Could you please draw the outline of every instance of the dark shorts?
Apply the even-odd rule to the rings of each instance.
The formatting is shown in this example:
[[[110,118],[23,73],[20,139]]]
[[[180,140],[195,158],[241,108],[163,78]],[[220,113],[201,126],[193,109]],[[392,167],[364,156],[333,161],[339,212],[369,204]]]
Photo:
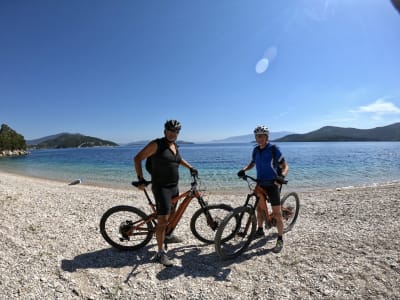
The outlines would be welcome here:
[[[159,215],[166,215],[170,214],[172,207],[172,198],[178,195],[179,193],[178,187],[179,186],[176,185],[172,186],[162,187],[152,186],[152,191],[155,199],[157,211],[158,216]]]
[[[270,204],[271,202],[271,206],[279,206],[280,204],[280,188],[274,184],[272,183],[273,184],[263,185],[259,185],[267,192],[269,199]]]

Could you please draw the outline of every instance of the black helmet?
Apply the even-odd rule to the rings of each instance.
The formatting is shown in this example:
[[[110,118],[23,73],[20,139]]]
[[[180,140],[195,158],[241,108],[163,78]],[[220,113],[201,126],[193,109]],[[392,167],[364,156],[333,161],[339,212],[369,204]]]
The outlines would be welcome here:
[[[181,128],[181,125],[179,121],[175,120],[168,120],[167,122],[166,120],[165,126],[164,124],[165,130],[171,130],[173,131],[178,130],[178,132]]]

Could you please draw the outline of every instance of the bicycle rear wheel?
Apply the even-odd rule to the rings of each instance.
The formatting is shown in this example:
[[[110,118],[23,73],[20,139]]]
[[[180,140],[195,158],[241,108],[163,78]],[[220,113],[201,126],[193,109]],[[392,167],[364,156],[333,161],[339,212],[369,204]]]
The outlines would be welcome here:
[[[257,225],[256,218],[253,208],[243,206],[234,209],[233,211],[228,214],[221,224],[216,233],[215,238],[215,248],[217,253],[223,260],[235,258],[245,251],[253,239]]]
[[[300,206],[300,202],[298,194],[294,192],[285,195],[281,200],[282,214],[283,218],[284,232],[285,233],[291,230],[293,227],[298,217]]]
[[[214,205],[210,205],[203,208],[198,209],[193,215],[191,219],[190,226],[192,232],[195,237],[201,241],[208,244],[214,243],[215,237],[215,233],[219,227],[222,221],[229,212],[233,210],[231,206],[223,204],[218,204]]]
[[[100,221],[100,231],[104,239],[112,246],[121,250],[136,250],[146,245],[151,240],[154,230],[153,231],[154,225],[148,220],[148,216],[144,212],[137,208],[129,206],[115,206],[105,212]]]

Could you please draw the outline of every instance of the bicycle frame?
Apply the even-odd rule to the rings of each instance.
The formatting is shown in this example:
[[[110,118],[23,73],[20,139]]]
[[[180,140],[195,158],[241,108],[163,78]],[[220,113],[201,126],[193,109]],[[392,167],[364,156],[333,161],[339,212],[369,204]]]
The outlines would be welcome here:
[[[202,197],[197,187],[197,181],[198,180],[194,179],[191,184],[191,188],[185,192],[182,193],[176,196],[171,200],[173,209],[166,229],[166,233],[167,235],[171,234],[178,224],[191,201],[195,198],[197,199],[201,207],[204,208],[207,204]],[[156,227],[157,223],[157,215],[156,206],[146,189],[143,190],[145,194],[152,211],[152,212],[146,222],[152,222]],[[182,198],[183,199],[179,205],[178,204]],[[142,225],[138,225],[139,228]]]
[[[257,182],[258,181],[250,176],[246,175],[243,179],[247,181],[249,188],[252,192],[248,194],[245,202],[243,206],[247,206],[251,208],[254,212],[256,211],[260,200],[260,198],[257,194],[261,193],[264,195],[265,203],[265,208],[261,205],[260,209],[261,208],[263,215],[264,219],[268,225],[270,227],[275,226],[274,221],[273,214],[269,212],[268,205],[267,206],[268,199],[268,195],[266,191],[261,187],[257,185],[253,188],[248,180],[249,179],[250,179],[255,182]],[[253,206],[250,203],[250,199],[253,197],[257,198],[256,199]],[[249,222],[246,226],[245,230],[247,231],[248,227],[250,224]],[[281,185],[280,190],[282,187]]]

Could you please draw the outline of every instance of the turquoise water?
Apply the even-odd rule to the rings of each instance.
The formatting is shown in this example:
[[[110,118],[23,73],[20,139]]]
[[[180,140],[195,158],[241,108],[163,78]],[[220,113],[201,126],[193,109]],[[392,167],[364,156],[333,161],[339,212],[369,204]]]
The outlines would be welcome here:
[[[322,142],[320,143],[278,143],[290,167],[288,179],[289,183],[287,189],[292,190],[310,190],[317,189],[378,184],[396,181],[400,180],[400,142]],[[131,147],[94,148],[33,150],[28,156],[15,158],[0,158],[0,169],[16,173],[70,182],[80,177],[84,183],[116,187],[129,188],[132,180],[137,177],[133,169],[132,158],[143,146]],[[236,177],[237,171],[249,162],[253,145],[249,144],[192,144],[179,146],[182,156],[198,169],[204,186],[213,191],[219,191],[246,190],[246,183]],[[181,167],[181,182],[182,187],[189,182],[189,172]],[[253,169],[249,174],[255,174]]]

